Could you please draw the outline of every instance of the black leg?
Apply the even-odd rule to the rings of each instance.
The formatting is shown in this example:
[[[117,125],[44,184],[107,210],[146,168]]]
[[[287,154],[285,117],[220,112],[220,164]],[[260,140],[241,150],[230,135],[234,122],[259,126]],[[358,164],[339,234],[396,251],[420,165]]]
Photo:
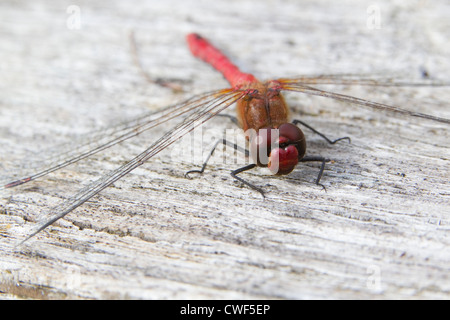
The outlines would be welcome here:
[[[225,139],[219,139],[214,145],[212,149],[208,155],[200,170],[191,170],[185,173],[185,177],[189,178],[189,173],[198,173],[202,174],[206,167],[209,160],[213,154],[218,145],[221,143],[225,145],[232,146],[236,150],[244,153],[247,158],[250,154],[249,151]],[[235,170],[230,173],[232,177],[253,189],[257,191],[265,198],[263,190],[257,187],[241,178],[236,175],[242,172],[255,168],[257,164],[251,164]]]
[[[249,154],[249,151],[240,147],[235,144],[230,142],[225,139],[221,139],[223,140],[218,140],[214,145],[207,158],[203,164],[201,169],[199,170],[191,170],[185,173],[185,177],[189,178],[189,174],[192,173],[198,173],[202,174],[204,171],[209,160],[213,154],[218,145],[221,143],[225,145],[232,146],[234,149],[244,153],[248,158]],[[219,116],[228,118],[234,123],[238,125],[239,123],[236,117],[226,114],[220,114],[220,113],[215,116]]]
[[[219,113],[215,115],[218,116],[229,118],[232,122],[238,126],[239,126],[239,122],[237,118],[233,116],[228,114],[223,114]]]
[[[318,185],[320,185],[326,192],[326,190],[325,186],[320,183],[320,180],[323,174],[325,166],[325,163],[331,161],[321,156],[306,156],[299,161],[301,162],[308,162],[313,161],[322,162],[321,165],[319,173],[315,183]]]
[[[212,149],[207,157],[200,170],[191,170],[186,172],[185,175],[186,178],[190,178],[189,175],[191,173],[198,173],[202,174],[203,173],[210,158],[213,154],[219,143],[223,141],[224,140],[218,140],[214,145]]]
[[[264,191],[260,188],[239,177],[235,175],[237,174],[246,171],[250,170],[256,167],[256,164],[251,164],[235,170],[230,173],[232,177],[246,185],[251,188],[257,191],[265,198]]]
[[[131,31],[129,35],[131,53],[133,61],[142,75],[149,83],[156,84],[160,86],[170,88],[174,92],[182,92],[184,91],[181,85],[173,82],[176,81],[181,82],[178,79],[174,80],[166,80],[159,78],[154,79],[145,71],[143,67],[139,58],[138,52],[137,45],[133,31]]]
[[[349,137],[345,137],[339,138],[335,140],[331,140],[323,134],[319,132],[307,124],[300,120],[293,120],[293,124],[298,125],[296,124],[300,124],[306,127],[323,138],[324,139],[329,143],[332,144],[334,144],[339,141],[344,140],[348,140],[350,144],[351,141]]]
[[[185,177],[189,178],[189,174],[192,173],[198,173],[202,174],[204,171],[206,167],[209,160],[214,153],[215,150],[220,143],[233,147],[236,150],[241,152],[245,154],[246,157],[250,156],[249,155],[249,151],[225,139],[220,139],[218,140],[217,140],[206,159],[202,166],[203,167],[199,170],[191,170],[185,173]]]

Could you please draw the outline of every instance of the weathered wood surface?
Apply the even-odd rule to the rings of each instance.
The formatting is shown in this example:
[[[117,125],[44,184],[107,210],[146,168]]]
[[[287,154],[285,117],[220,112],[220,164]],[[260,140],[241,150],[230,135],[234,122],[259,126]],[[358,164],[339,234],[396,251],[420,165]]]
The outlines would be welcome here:
[[[87,183],[135,155],[167,128],[162,128],[28,184],[0,192],[0,290],[2,298],[153,298],[157,299],[250,298],[425,298],[450,299],[449,139],[448,126],[424,120],[392,116],[327,100],[288,94],[293,114],[331,137],[351,136],[352,142],[330,146],[306,129],[310,153],[332,158],[322,180],[327,192],[313,183],[318,171],[317,165],[301,165],[288,177],[272,177],[262,168],[242,176],[267,191],[267,199],[232,180],[228,173],[237,166],[216,161],[203,176],[188,180],[182,175],[194,165],[167,150],[22,246],[12,247],[32,229],[36,220]],[[450,72],[448,35],[450,8],[447,1],[378,2],[374,8],[371,1],[243,1],[204,2],[178,1],[80,1],[80,26],[76,11],[59,1],[3,1],[0,5],[0,102],[1,176],[12,176],[25,156],[32,165],[45,155],[52,157],[58,153],[48,148],[73,141],[91,131],[128,119],[197,93],[228,86],[219,74],[189,55],[183,36],[190,31],[200,32],[226,51],[242,68],[264,79],[302,74],[400,72],[411,78],[420,78],[425,69],[431,78],[448,79]],[[329,87],[340,92],[449,118],[449,88],[419,88]],[[129,32],[134,31],[144,69],[156,77],[181,79],[185,94],[147,83],[133,63],[129,42]],[[229,125],[221,118],[204,127],[222,130]]]

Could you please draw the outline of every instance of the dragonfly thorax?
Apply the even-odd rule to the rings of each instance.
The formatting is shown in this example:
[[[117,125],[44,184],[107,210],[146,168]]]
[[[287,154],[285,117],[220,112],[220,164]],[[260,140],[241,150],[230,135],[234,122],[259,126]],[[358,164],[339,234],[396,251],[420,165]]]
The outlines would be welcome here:
[[[282,95],[275,81],[271,81],[266,83],[254,82],[247,85],[244,89],[251,89],[256,93],[249,94],[237,102],[237,115],[243,129],[245,132],[249,129],[253,129],[257,131],[262,128],[269,128],[267,127],[277,128],[282,124],[288,122],[289,115],[288,108]]]

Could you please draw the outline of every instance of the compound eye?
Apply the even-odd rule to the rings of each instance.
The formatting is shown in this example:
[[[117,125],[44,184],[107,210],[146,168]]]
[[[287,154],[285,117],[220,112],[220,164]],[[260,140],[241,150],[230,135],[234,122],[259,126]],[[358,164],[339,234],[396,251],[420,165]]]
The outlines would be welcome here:
[[[277,148],[273,149],[270,155],[270,160],[268,164],[268,167],[272,174],[282,175],[290,173],[294,169],[298,162],[298,150],[295,145],[290,145],[284,148]]]
[[[278,129],[280,130],[279,135],[288,139],[290,143],[292,143],[304,139],[304,135],[302,131],[295,125],[290,123],[285,123],[281,125],[280,125]]]
[[[306,142],[305,137],[302,131],[296,125],[289,123],[285,123],[281,125],[280,124],[279,128],[279,134],[282,139],[280,139],[280,143],[283,142],[286,144],[291,144],[295,145],[298,150],[298,159],[302,159],[306,151]]]

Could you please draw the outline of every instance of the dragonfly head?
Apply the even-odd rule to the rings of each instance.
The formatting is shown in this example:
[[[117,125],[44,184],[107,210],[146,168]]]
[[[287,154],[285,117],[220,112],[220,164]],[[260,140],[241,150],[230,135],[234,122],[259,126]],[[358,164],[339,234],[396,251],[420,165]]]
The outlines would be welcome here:
[[[304,156],[306,149],[306,142],[303,132],[296,126],[290,123],[285,123],[276,128],[263,128],[250,138],[250,151],[254,161],[260,166],[268,166],[269,169],[273,174],[282,175],[290,173],[295,167],[300,159]]]

